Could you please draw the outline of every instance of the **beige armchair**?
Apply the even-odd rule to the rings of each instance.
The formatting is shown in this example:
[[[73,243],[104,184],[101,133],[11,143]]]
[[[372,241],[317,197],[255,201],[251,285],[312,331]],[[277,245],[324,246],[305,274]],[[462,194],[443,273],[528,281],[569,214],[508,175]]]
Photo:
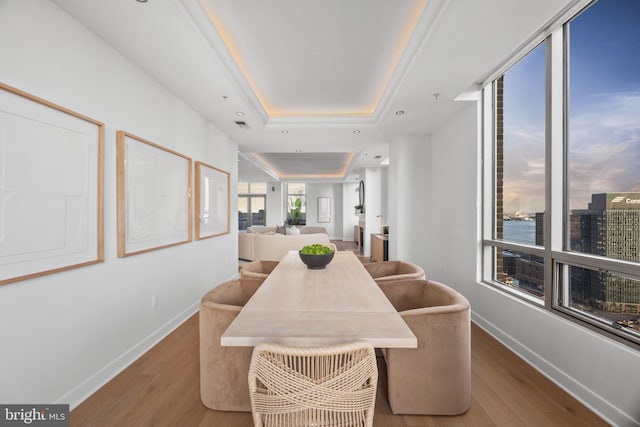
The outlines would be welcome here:
[[[226,282],[219,285],[203,296],[201,300],[199,319],[200,341],[200,381],[201,399],[204,405],[212,409],[226,411],[238,411],[251,412],[251,405],[248,387],[246,380],[248,373],[252,352],[252,347],[221,347],[220,342],[221,336],[246,303],[264,281],[260,279],[240,279]]]
[[[240,277],[243,278],[265,279],[275,268],[279,263],[278,261],[259,260],[257,261],[253,261],[249,263],[242,266],[240,272]]]
[[[394,260],[395,261],[388,261],[367,263],[363,264],[365,268],[378,284],[384,282],[411,279],[425,279],[425,274],[423,269],[419,266],[410,262]]]
[[[470,306],[468,300],[458,292],[438,282],[422,280],[408,280],[380,283],[380,287],[416,336],[418,341],[418,349],[383,349],[387,368],[387,378],[389,403],[393,414],[454,415],[464,413],[469,409],[471,402],[470,378],[471,374],[470,337]]]

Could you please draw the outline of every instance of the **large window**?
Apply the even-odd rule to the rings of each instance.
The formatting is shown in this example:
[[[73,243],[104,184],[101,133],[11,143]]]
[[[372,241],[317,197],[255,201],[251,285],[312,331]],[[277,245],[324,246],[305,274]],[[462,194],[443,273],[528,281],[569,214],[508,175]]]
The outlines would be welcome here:
[[[266,225],[266,201],[267,183],[238,183],[238,212],[239,230],[242,231],[251,226],[262,226]]]
[[[554,311],[631,342],[640,343],[640,27],[640,2],[633,0],[599,0],[562,24],[518,61],[486,86],[483,95],[485,153],[484,158],[483,280]]]
[[[492,279],[515,290],[539,299],[544,296],[544,259],[540,255],[540,250],[533,250],[530,246],[543,246],[542,215],[544,211],[545,157],[545,45],[541,44],[495,81],[494,95],[497,106],[495,118],[495,149],[493,154],[496,162],[496,171],[493,191],[495,208],[493,218],[492,236],[497,242],[493,250]]]

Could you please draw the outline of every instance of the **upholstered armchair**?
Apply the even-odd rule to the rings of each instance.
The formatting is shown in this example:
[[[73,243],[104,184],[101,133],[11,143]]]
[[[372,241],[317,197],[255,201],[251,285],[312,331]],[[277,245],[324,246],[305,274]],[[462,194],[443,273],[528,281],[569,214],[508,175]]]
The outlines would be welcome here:
[[[251,412],[251,405],[248,386],[246,381],[253,349],[249,347],[221,347],[220,342],[221,336],[246,303],[253,295],[262,283],[262,279],[242,279],[225,282],[214,288],[202,297],[199,316],[200,346],[200,381],[201,399],[204,405],[212,409],[226,411],[238,411]]]
[[[392,261],[387,261],[367,263],[363,264],[365,268],[378,284],[383,282],[410,279],[425,279],[425,274],[423,269],[419,265],[404,261],[394,260]]]
[[[393,414],[454,415],[466,412],[471,405],[470,370],[471,363],[470,330],[470,306],[468,300],[458,292],[438,282],[421,279],[379,283],[382,290],[417,337],[418,347],[414,349],[389,348],[383,350],[387,368],[388,399]]]
[[[279,263],[278,261],[259,260],[248,263],[242,266],[240,272],[240,278],[246,278],[265,279],[275,268]]]

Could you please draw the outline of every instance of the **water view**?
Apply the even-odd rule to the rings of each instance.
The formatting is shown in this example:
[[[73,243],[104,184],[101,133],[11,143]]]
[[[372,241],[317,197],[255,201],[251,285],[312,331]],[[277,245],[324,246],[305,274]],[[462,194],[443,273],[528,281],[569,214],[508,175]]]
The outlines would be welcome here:
[[[536,220],[505,220],[503,223],[503,240],[523,244],[528,244],[535,245],[535,238]]]

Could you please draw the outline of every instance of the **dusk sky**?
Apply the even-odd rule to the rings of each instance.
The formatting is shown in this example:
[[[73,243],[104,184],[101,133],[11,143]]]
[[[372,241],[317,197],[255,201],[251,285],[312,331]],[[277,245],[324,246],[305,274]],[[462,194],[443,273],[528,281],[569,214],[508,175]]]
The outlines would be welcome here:
[[[592,193],[628,191],[640,191],[640,0],[600,0],[570,23],[569,124],[569,172],[571,209],[586,208]],[[530,213],[544,211],[544,137],[545,47],[543,43],[506,73],[504,85],[505,127],[505,212],[521,211]]]

